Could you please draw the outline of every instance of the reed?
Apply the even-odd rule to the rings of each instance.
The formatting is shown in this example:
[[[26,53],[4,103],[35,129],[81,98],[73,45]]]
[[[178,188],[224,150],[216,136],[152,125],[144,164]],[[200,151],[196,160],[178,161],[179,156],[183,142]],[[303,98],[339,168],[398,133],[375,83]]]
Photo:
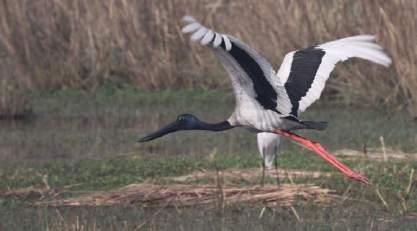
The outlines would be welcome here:
[[[358,61],[338,67],[330,81],[325,95],[329,99],[338,100],[345,103],[353,103],[359,100],[361,104],[383,104],[407,106],[412,115],[417,116],[417,81],[416,64],[417,44],[413,41],[416,37],[417,2],[408,0],[388,1],[371,0],[367,1],[322,0],[312,1],[265,0],[261,1],[189,0],[156,1],[150,0],[127,1],[123,0],[40,0],[36,1],[22,0],[1,0],[0,5],[0,52],[12,58],[24,84],[31,89],[45,89],[65,87],[75,87],[93,90],[104,81],[123,80],[141,88],[216,87],[229,87],[228,79],[219,64],[208,50],[192,43],[180,32],[182,15],[191,14],[209,26],[240,38],[258,50],[278,68],[285,52],[345,36],[367,33],[377,34],[378,42],[383,45],[394,60],[393,67],[388,70],[381,67]],[[0,58],[1,65],[9,66]]]
[[[0,62],[0,120],[7,119],[14,119],[23,118],[28,115],[29,115],[31,111],[30,106],[30,98],[28,88],[24,82],[18,77],[23,74],[17,70],[19,70],[15,63],[14,65],[12,60],[7,60],[7,62]],[[0,60],[2,59],[0,56]],[[4,64],[7,63],[7,65]]]

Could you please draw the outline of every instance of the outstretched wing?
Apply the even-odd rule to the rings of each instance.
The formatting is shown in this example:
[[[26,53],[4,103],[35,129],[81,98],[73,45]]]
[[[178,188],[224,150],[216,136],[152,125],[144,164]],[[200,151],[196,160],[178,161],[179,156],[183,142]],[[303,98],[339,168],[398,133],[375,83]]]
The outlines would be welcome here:
[[[192,33],[191,40],[198,41],[203,45],[209,45],[219,59],[231,78],[234,91],[239,104],[243,104],[249,100],[254,100],[260,104],[264,109],[275,111],[279,113],[283,111],[288,111],[291,107],[288,97],[282,85],[272,85],[272,80],[276,75],[272,67],[269,62],[255,51],[245,44],[232,36],[215,32],[202,25],[189,15],[183,18],[186,24],[182,29],[182,33]],[[281,105],[276,105],[279,100]]]
[[[311,47],[301,50],[291,52],[286,55],[277,74],[279,82],[284,86],[292,105],[290,114],[296,117],[314,102],[320,98],[321,93],[324,89],[325,83],[337,63],[355,57],[364,59],[381,65],[388,66],[391,64],[391,60],[379,45],[375,43],[375,37],[371,35],[358,35],[329,42],[316,46]]]

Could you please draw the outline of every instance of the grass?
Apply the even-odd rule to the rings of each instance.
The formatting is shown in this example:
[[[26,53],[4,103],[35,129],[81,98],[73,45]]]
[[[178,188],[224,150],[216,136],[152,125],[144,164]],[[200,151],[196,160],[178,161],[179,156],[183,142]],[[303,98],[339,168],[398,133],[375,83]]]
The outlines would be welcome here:
[[[75,185],[71,190],[80,191],[88,191],[105,190],[126,185],[132,183],[137,183],[151,180],[160,183],[170,183],[163,180],[163,177],[184,175],[199,170],[226,170],[230,168],[252,168],[260,166],[260,160],[255,155],[219,155],[210,160],[210,157],[200,158],[189,156],[179,156],[160,158],[151,157],[135,159],[85,160],[74,163],[54,162],[32,168],[5,168],[0,171],[0,188],[21,188],[33,186],[41,186],[45,184],[44,176],[48,176],[46,180],[49,187],[60,188],[69,185]],[[310,182],[325,186],[358,200],[365,200],[379,204],[380,197],[373,191],[377,188],[384,194],[392,212],[397,213],[408,211],[417,212],[417,198],[414,193],[416,189],[414,185],[415,177],[411,178],[411,186],[409,186],[411,169],[417,169],[417,161],[394,161],[389,163],[371,161],[363,158],[355,159],[345,159],[345,163],[353,168],[360,169],[369,177],[372,185],[365,186],[347,179],[314,154],[305,151],[297,152],[285,152],[279,158],[278,167],[283,169],[331,172],[335,174],[330,178],[326,177],[317,179],[301,177],[293,180],[300,183]],[[401,199],[407,199],[407,208],[401,207]],[[267,180],[273,183],[275,179],[271,178]],[[348,186],[353,188],[346,192]],[[282,182],[289,182],[288,178]]]
[[[116,187],[135,182],[142,182],[147,179],[159,178],[169,176],[176,176],[186,174],[199,169],[223,169],[231,167],[235,167],[239,168],[246,167],[254,167],[259,165],[258,159],[254,156],[245,156],[226,155],[216,158],[212,163],[208,159],[192,156],[178,156],[166,157],[162,159],[153,157],[143,158],[99,160],[85,160],[69,164],[65,162],[53,162],[34,168],[18,168],[2,169],[1,174],[0,188],[11,188],[28,187],[34,185],[43,185],[42,176],[48,175],[48,182],[51,187],[60,187],[73,184],[80,184],[81,189],[95,190]]]
[[[226,210],[223,216],[215,210],[192,209],[194,210],[170,209],[162,211],[154,210],[148,210],[138,207],[119,206],[110,208],[95,209],[87,208],[75,208],[70,211],[65,209],[36,211],[28,209],[23,213],[20,219],[20,224],[11,224],[7,218],[12,218],[9,214],[2,213],[4,219],[3,226],[14,228],[14,230],[46,230],[75,230],[77,225],[85,230],[134,230],[139,228],[146,230],[193,230],[197,227],[201,230],[232,230],[236,229],[243,230],[269,230],[278,228],[286,230],[341,230],[368,229],[372,227],[379,230],[390,230],[394,229],[405,230],[413,230],[416,226],[414,221],[409,218],[391,219],[383,212],[363,206],[355,210],[348,207],[332,207],[318,208],[312,204],[303,208],[298,206],[294,206],[303,222],[296,221],[294,214],[289,208],[266,209],[261,219],[259,215],[263,208],[251,208],[239,206],[234,206]]]
[[[49,209],[41,207],[33,208],[24,206],[40,198],[1,198],[1,224],[20,229],[30,224],[40,227],[71,230],[68,225],[80,224],[91,229],[93,225],[104,228],[107,224],[116,229],[144,224],[148,228],[155,226],[159,230],[168,229],[163,224],[168,221],[188,227],[191,220],[202,226],[210,219],[215,227],[237,225],[236,220],[249,219],[248,228],[261,221],[262,225],[271,227],[293,225],[301,229],[308,227],[313,230],[319,230],[337,227],[369,227],[371,218],[380,228],[386,228],[393,224],[401,224],[401,227],[415,227],[416,223],[406,219],[408,215],[412,216],[417,210],[417,197],[415,184],[416,176],[413,177],[409,189],[409,178],[411,170],[417,168],[417,161],[395,162],[388,163],[369,161],[361,158],[344,160],[351,167],[363,170],[373,184],[368,186],[347,179],[313,154],[305,152],[286,152],[279,157],[279,167],[287,169],[316,170],[334,173],[331,177],[317,178],[301,178],[291,179],[296,183],[314,183],[337,191],[337,195],[342,195],[349,199],[323,207],[300,201],[294,207],[304,221],[300,224],[291,211],[280,208],[269,208],[259,221],[259,215],[263,206],[248,207],[244,205],[228,205],[223,215],[211,214],[217,210],[205,210],[206,217],[201,216],[201,209],[165,209],[161,211],[142,208],[138,205],[132,207],[124,205],[99,208],[65,208]],[[106,190],[144,181],[169,184],[163,177],[187,174],[196,170],[209,169],[250,168],[259,167],[259,159],[253,155],[217,155],[213,158],[198,158],[186,156],[167,157],[162,159],[153,157],[138,159],[90,160],[74,163],[54,162],[30,169],[25,168],[3,169],[0,176],[1,188],[17,188],[44,184],[41,176],[48,175],[47,182],[51,188],[61,188],[67,185],[76,185],[60,196],[66,197],[94,191]],[[10,223],[10,214],[19,214],[22,220],[22,224]],[[275,179],[267,177],[267,182],[274,183]],[[32,216],[39,216],[37,221],[28,218]],[[260,178],[250,184],[260,184]],[[281,179],[281,182],[290,182],[289,178]],[[110,218],[116,215],[121,214],[119,219]],[[228,219],[221,223],[221,216]],[[172,218],[172,213],[177,214],[176,218]],[[246,185],[248,181],[240,183]]]

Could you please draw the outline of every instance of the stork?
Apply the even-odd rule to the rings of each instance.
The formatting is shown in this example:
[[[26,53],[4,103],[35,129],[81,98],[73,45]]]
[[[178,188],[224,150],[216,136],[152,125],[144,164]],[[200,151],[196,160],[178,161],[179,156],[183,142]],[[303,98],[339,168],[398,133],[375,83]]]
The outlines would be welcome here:
[[[293,130],[306,129],[322,130],[326,128],[328,122],[304,121],[299,118],[300,113],[304,111],[314,102],[319,99],[328,78],[337,63],[354,57],[364,59],[388,67],[392,61],[379,45],[375,43],[375,37],[371,35],[360,35],[348,37],[290,52],[286,54],[279,69],[276,73],[269,62],[257,52],[233,36],[216,32],[204,26],[190,16],[184,16],[185,25],[182,29],[182,33],[191,33],[191,41],[199,41],[201,45],[209,46],[220,61],[230,77],[232,83],[236,104],[235,110],[229,118],[217,123],[204,122],[192,114],[180,114],[175,121],[152,133],[140,139],[139,142],[145,142],[150,141],[170,133],[182,130],[204,130],[217,132],[239,127],[244,127],[258,134],[258,144],[262,147],[281,136],[289,138],[316,153],[348,177],[363,183],[368,184],[368,179],[359,173],[355,172],[338,160],[319,143],[292,133]],[[263,133],[271,133],[275,135],[267,135]]]

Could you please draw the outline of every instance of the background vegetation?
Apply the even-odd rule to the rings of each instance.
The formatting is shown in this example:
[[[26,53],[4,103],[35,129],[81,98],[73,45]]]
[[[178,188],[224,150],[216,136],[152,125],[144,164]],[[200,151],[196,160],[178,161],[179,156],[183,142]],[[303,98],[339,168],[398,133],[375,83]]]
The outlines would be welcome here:
[[[200,88],[229,87],[228,81],[223,70],[209,51],[191,43],[180,31],[182,15],[191,14],[209,26],[236,36],[260,51],[278,68],[283,57],[288,51],[342,37],[364,33],[376,34],[378,39],[393,59],[393,65],[389,70],[364,62],[353,62],[345,66],[338,67],[326,91],[326,97],[345,103],[359,102],[363,104],[384,104],[406,107],[413,116],[417,116],[417,46],[415,39],[417,35],[417,2],[404,0],[388,1],[377,0],[359,1],[329,0],[309,1],[264,0],[260,2],[248,0],[235,1],[223,0],[180,0],[164,1],[142,0],[135,1],[117,0],[52,0],[1,0],[0,8],[0,115],[19,115],[28,111],[29,91],[73,87],[93,91],[104,82],[133,84],[139,88],[169,88],[196,87]]]

